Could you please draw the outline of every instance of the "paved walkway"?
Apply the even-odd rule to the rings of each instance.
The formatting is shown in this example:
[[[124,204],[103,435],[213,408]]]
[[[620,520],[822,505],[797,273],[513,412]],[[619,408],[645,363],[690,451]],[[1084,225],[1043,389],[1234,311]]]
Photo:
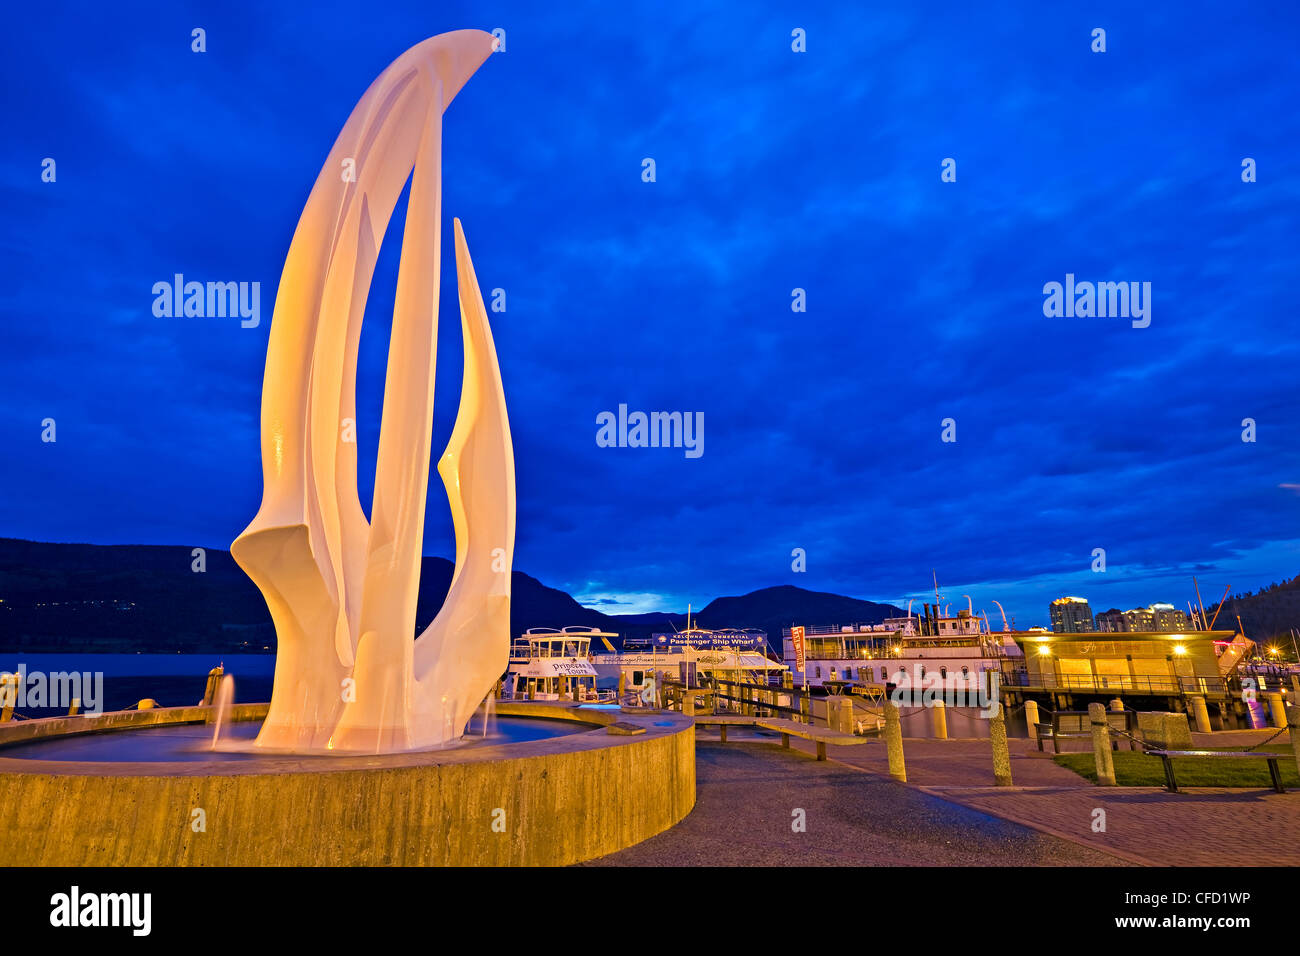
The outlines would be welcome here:
[[[1179,795],[1148,787],[1100,788],[1055,763],[1050,752],[1041,755],[1027,739],[1010,739],[1014,788],[995,788],[988,740],[904,739],[908,788],[943,798],[1139,864],[1162,866],[1300,865],[1300,791],[1277,794],[1269,790],[1191,788]],[[882,741],[863,746],[827,749],[830,761],[887,776],[889,766]],[[1250,746],[1268,738],[1275,730],[1193,734],[1196,746]],[[1104,810],[1105,832],[1094,832],[1095,810]],[[812,747],[797,739],[792,745],[811,755]]]
[[[819,762],[758,739],[733,743],[730,733],[728,745],[700,741],[697,747],[697,806],[685,820],[666,832],[626,850],[592,861],[589,865],[699,866],[704,865],[765,866],[813,865],[1096,866],[1125,865],[1120,859],[985,813],[834,761]],[[847,752],[874,749],[870,744],[838,749]],[[801,831],[794,827],[801,817],[805,825]]]

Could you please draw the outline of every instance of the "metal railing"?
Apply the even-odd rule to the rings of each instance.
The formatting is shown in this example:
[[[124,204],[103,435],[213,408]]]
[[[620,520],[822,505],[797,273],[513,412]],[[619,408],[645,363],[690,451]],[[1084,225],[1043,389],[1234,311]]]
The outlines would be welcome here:
[[[1036,739],[1039,751],[1043,751],[1044,740],[1051,739],[1056,754],[1061,753],[1060,739],[1091,738],[1092,731],[1089,711],[1053,711],[1039,708],[1051,718],[1046,721],[1040,720],[1029,728],[1031,739]],[[1129,750],[1137,750],[1139,746],[1145,748],[1145,742],[1139,738],[1140,731],[1137,712],[1129,710],[1106,711],[1106,720],[1112,732],[1118,733],[1129,740]],[[1118,750],[1120,742],[1118,738],[1111,738],[1112,750]]]
[[[740,682],[717,678],[702,678],[698,687],[689,688],[679,680],[664,680],[661,685],[667,694],[671,694],[680,707],[680,698],[686,693],[707,694],[713,702],[713,712],[717,714],[717,701],[723,701],[737,705],[733,711],[745,716],[771,716],[775,714],[789,714],[795,720],[809,724],[813,722],[811,691],[804,691],[798,688],[788,688],[780,685]],[[780,696],[788,696],[797,706],[790,706],[779,703]]]
[[[1031,675],[1024,669],[1003,669],[1001,675],[1003,686],[1024,687],[1042,687],[1047,689],[1165,694],[1205,694],[1226,695],[1232,692],[1231,684],[1220,677],[1196,677],[1101,675],[1065,675],[1043,674]]]

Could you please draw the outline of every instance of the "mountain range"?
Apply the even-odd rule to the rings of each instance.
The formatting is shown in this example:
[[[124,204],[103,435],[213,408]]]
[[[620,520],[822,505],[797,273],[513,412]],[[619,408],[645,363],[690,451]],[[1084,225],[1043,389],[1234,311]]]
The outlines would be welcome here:
[[[275,651],[275,631],[261,594],[225,550],[203,549],[201,571],[193,570],[200,557],[186,546],[101,545],[46,543],[0,537],[0,652],[234,653]],[[767,631],[771,647],[779,653],[782,627],[794,624],[874,623],[906,613],[896,606],[782,585],[739,596],[717,598],[691,616],[693,621],[704,628],[749,627]],[[619,634],[619,641],[685,627],[686,615],[660,612],[612,616],[581,605],[571,596],[517,570],[512,575],[511,638],[531,627],[591,626]],[[425,556],[422,563],[416,621],[421,629],[435,617],[449,588],[454,565],[444,558]]]
[[[1278,646],[1282,655],[1296,659],[1297,642],[1293,642],[1293,628],[1300,632],[1300,574],[1294,578],[1262,588],[1257,592],[1246,592],[1229,596],[1221,604],[1206,606],[1206,619],[1214,621],[1217,629],[1235,629],[1240,616],[1241,628],[1246,636],[1264,646],[1271,645]]]

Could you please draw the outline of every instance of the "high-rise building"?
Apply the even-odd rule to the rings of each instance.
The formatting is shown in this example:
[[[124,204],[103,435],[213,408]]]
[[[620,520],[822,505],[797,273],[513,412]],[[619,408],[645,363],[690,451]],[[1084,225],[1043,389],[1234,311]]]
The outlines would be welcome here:
[[[1121,632],[1127,630],[1127,622],[1124,616],[1124,612],[1115,607],[1106,611],[1097,613],[1094,618],[1095,628],[1098,632]]]
[[[1144,608],[1135,608],[1125,611],[1114,609],[1098,613],[1095,618],[1096,630],[1103,632],[1181,632],[1193,630],[1191,622],[1186,613],[1177,609],[1170,603],[1156,603]]]
[[[1071,633],[1092,632],[1094,628],[1092,612],[1087,600],[1079,597],[1066,596],[1052,600],[1050,607],[1052,630],[1058,633]]]
[[[1191,623],[1186,612],[1176,609],[1171,603],[1156,603],[1151,605],[1149,609],[1153,613],[1155,631],[1186,631],[1191,630]]]

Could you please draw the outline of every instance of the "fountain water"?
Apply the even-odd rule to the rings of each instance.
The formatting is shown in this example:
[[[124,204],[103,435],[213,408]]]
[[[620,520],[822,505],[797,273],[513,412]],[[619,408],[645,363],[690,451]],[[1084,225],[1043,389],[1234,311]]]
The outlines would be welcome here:
[[[216,751],[223,726],[229,719],[234,700],[235,687],[233,675],[227,674],[220,679],[213,701],[209,721],[213,726],[213,731],[210,749]]]
[[[496,719],[495,706],[495,692],[490,692],[485,698],[482,707],[482,731],[481,735],[484,739],[495,730]]]

